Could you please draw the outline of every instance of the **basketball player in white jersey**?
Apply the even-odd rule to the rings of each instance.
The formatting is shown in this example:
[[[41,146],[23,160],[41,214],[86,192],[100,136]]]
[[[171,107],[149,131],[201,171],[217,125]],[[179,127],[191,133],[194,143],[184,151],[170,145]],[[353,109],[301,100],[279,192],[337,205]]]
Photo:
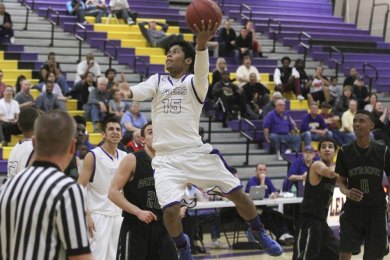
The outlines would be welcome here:
[[[210,21],[208,28],[203,24],[201,30],[198,27],[196,52],[188,42],[182,41],[172,42],[167,52],[166,69],[169,73],[152,75],[148,80],[130,88],[130,98],[141,101],[152,99],[153,148],[157,151],[152,163],[155,172],[154,176],[158,200],[163,210],[164,223],[179,251],[180,259],[192,259],[188,238],[183,232],[179,214],[182,201],[185,196],[186,184],[191,183],[201,188],[217,189],[236,204],[239,215],[249,223],[248,237],[252,240],[256,240],[270,255],[276,256],[281,255],[283,251],[279,244],[271,239],[265,232],[252,201],[242,190],[242,186],[239,179],[233,176],[221,155],[209,144],[203,144],[198,132],[200,116],[208,88],[209,61],[208,57],[207,42],[214,34],[219,24],[212,26]]]
[[[7,171],[7,177],[12,178],[16,174],[27,167],[31,160],[33,153],[33,145],[31,139],[34,133],[34,124],[39,115],[39,113],[37,109],[30,107],[21,110],[18,119],[18,128],[23,132],[23,137],[14,147],[11,152],[8,160]]]
[[[121,223],[122,222],[121,209],[108,199],[108,192],[111,181],[118,167],[120,162],[125,156],[126,152],[122,151],[117,148],[122,136],[121,127],[119,121],[114,118],[108,118],[103,122],[102,129],[102,134],[104,141],[102,145],[93,149],[86,155],[78,182],[86,187],[87,222],[88,230],[91,240],[91,250],[95,259],[101,259],[108,260],[115,259]]]

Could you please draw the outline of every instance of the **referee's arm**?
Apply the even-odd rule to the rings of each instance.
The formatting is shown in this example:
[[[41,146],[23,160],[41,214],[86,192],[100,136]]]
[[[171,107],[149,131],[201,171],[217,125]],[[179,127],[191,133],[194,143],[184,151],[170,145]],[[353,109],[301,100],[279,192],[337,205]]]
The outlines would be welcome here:
[[[90,248],[87,232],[85,213],[84,195],[81,186],[74,184],[64,193],[60,203],[56,220],[56,225],[58,229],[60,239],[70,260],[76,260],[93,259]]]

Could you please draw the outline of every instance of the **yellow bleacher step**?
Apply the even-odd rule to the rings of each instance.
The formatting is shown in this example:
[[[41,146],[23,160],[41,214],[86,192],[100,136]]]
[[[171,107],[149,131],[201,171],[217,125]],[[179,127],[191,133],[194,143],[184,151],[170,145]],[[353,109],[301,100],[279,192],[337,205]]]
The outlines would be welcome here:
[[[41,92],[39,90],[35,89],[30,89],[30,93],[33,97],[35,101]]]
[[[140,47],[135,49],[135,54],[138,55],[165,55],[165,53],[164,49],[160,48],[142,47]]]
[[[264,84],[270,85],[274,87],[274,82],[270,82],[269,77],[270,75],[266,73],[260,73],[260,82]],[[236,78],[236,74],[235,72],[231,72],[230,75],[230,79],[233,80]],[[212,82],[212,72],[209,72],[209,82]]]
[[[14,86],[16,83],[16,78],[6,78],[1,81],[3,82],[7,85]],[[38,79],[27,79],[30,81],[31,85],[32,86],[33,86],[38,83]]]
[[[77,106],[78,102],[76,99],[69,99],[68,101],[67,99],[66,106],[67,110],[69,111],[73,110],[77,110]]]
[[[153,64],[160,64],[165,65],[166,60],[166,56],[164,55],[152,55],[154,56],[150,56],[150,63]]]
[[[14,69],[2,68],[3,73],[4,77],[9,79],[10,78],[14,78],[15,83],[16,82],[16,78],[20,75],[24,75],[27,78],[32,78],[32,71],[30,70],[18,69]]]
[[[121,18],[116,19],[112,17],[110,20],[109,24],[117,24],[117,20],[120,24],[125,24],[124,20]],[[86,16],[85,18],[88,23],[94,23],[96,22],[96,18],[92,16]],[[148,22],[152,20],[148,18],[147,18],[137,18],[137,23],[140,22]],[[154,21],[162,23],[166,23],[166,20],[164,19],[153,19]],[[106,24],[108,19],[108,17],[103,17],[102,20],[102,24]]]
[[[194,41],[194,35],[191,33],[184,33],[183,36],[184,40],[192,42]]]
[[[13,146],[17,144],[16,143],[20,141],[23,137],[23,135],[11,135],[11,139],[9,143],[8,144],[9,146]]]
[[[89,133],[93,133],[94,129],[93,128],[93,123],[89,121],[87,121],[86,128],[87,132]]]
[[[8,71],[9,69],[16,70],[18,69],[18,61],[14,60],[1,60],[0,63],[0,68],[4,69],[5,67]]]
[[[102,135],[99,133],[89,133],[89,142],[94,145],[98,145],[103,139]]]
[[[295,100],[290,100],[290,110],[308,110],[308,104],[307,100],[301,100],[303,101]]]
[[[126,48],[136,48],[141,47],[146,48],[144,47],[149,47],[149,45],[147,41],[143,39],[142,40],[138,40],[130,39],[132,40],[126,39],[122,39],[121,42],[121,47]]]
[[[107,38],[111,39],[122,40],[142,40],[146,42],[146,41],[143,35],[139,32],[131,32],[133,31],[127,32],[128,31],[124,32],[110,31],[107,34]]]
[[[83,116],[84,116],[84,110],[68,110],[67,112],[72,116],[78,115]]]
[[[0,59],[3,60],[4,60],[4,51],[0,51]]]
[[[3,160],[8,160],[8,159],[13,148],[13,146],[5,146],[7,147],[2,147],[2,154]]]
[[[94,29],[95,31],[104,32],[136,32],[141,33],[141,32],[138,25],[130,25],[130,26],[126,24],[110,24],[102,23],[98,24],[94,23]],[[169,26],[167,33],[168,34],[177,34],[180,32],[180,28],[177,26]],[[157,26],[157,29],[159,29],[159,26]],[[188,35],[192,35],[190,34],[185,34]]]

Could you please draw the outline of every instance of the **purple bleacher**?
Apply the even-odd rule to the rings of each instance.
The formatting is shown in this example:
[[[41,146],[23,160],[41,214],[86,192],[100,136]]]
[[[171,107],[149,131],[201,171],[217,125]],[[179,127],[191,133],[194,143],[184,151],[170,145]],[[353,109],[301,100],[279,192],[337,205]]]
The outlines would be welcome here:
[[[390,54],[390,44],[384,42],[383,37],[371,36],[367,30],[357,29],[355,25],[344,23],[343,18],[333,16],[333,8],[330,0],[276,0],[272,1],[264,0],[224,0],[223,12],[230,17],[242,21],[240,14],[240,4],[244,3],[252,8],[252,19],[254,22],[257,30],[268,35],[268,21],[271,18],[281,23],[282,33],[276,37],[280,41],[285,45],[290,46],[303,54],[303,48],[299,46],[298,35],[303,31],[309,34],[312,38],[313,48],[309,51],[309,55],[316,60],[320,60],[332,68],[336,65],[329,58],[329,50],[331,45],[335,46],[344,51],[345,61],[339,71],[347,75],[350,66],[355,66],[361,73],[364,62],[368,62],[378,68],[380,78],[374,85],[378,91],[388,91],[388,83],[390,79],[388,65],[386,61],[387,54]],[[271,27],[276,30],[277,26],[276,24]],[[367,74],[372,77],[372,71]]]
[[[7,160],[0,160],[0,173],[7,173],[7,164],[8,164]]]

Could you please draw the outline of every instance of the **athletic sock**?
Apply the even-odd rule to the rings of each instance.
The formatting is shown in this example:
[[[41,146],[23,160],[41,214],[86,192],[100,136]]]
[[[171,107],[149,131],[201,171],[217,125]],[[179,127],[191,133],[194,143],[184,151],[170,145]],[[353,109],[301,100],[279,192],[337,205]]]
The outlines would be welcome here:
[[[252,231],[256,231],[258,232],[263,229],[263,225],[261,224],[259,216],[258,215],[253,219],[247,221],[247,222]]]
[[[183,231],[179,236],[175,237],[172,237],[173,240],[176,246],[179,250],[181,250],[185,249],[187,245],[187,241],[185,239]]]

